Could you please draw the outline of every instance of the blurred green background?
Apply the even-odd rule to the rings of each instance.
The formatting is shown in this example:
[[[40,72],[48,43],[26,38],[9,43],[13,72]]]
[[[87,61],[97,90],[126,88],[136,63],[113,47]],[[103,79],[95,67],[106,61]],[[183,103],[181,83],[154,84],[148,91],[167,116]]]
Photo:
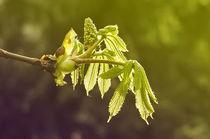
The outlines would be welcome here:
[[[85,17],[91,17],[96,24],[97,28],[101,28],[107,25],[117,24],[119,27],[120,35],[126,43],[130,53],[126,54],[129,59],[137,59],[144,67],[146,71],[151,85],[159,100],[159,105],[154,105],[156,111],[154,115],[154,120],[149,120],[150,124],[148,127],[141,118],[135,106],[135,102],[133,94],[128,95],[121,111],[109,124],[105,123],[108,117],[108,103],[116,86],[116,82],[112,81],[112,87],[103,100],[101,100],[99,91],[97,87],[91,93],[91,97],[87,97],[83,86],[77,86],[73,92],[70,77],[66,79],[69,84],[63,87],[56,87],[51,75],[42,71],[38,68],[27,64],[11,60],[0,58],[0,138],[5,139],[121,139],[210,139],[210,113],[209,109],[210,105],[210,4],[210,0],[158,0],[154,1],[150,0],[131,0],[127,1],[119,0],[94,0],[90,1],[74,0],[0,0],[0,47],[12,52],[38,58],[45,54],[52,54],[61,44],[65,35],[72,26],[77,33],[79,40],[83,42],[83,26]]]

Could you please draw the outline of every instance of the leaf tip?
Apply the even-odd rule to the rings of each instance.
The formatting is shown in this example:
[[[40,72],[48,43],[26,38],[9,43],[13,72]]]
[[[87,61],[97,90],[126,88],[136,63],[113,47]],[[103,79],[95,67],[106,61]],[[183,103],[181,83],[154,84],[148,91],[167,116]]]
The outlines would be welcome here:
[[[102,93],[101,95],[101,99],[103,99],[104,95]]]
[[[153,120],[153,116],[151,112],[150,116]]]
[[[110,115],[107,121],[107,123],[109,123],[112,117],[112,115]]]
[[[75,92],[75,85],[73,85],[73,89]]]
[[[157,104],[159,104],[157,100],[157,99],[153,101]]]
[[[89,95],[89,91],[87,89],[86,94],[88,97]]]
[[[149,125],[149,123],[147,119],[147,116],[141,118],[146,122],[147,125]]]

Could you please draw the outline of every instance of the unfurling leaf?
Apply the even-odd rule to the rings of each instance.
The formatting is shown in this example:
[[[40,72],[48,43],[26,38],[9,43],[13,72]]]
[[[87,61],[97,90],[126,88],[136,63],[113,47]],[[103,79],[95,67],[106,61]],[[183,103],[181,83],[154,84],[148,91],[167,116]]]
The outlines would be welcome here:
[[[147,119],[149,115],[149,114],[146,108],[145,107],[142,97],[140,89],[138,89],[135,93],[136,104],[135,104],[137,109],[138,109],[142,119],[145,120],[146,123],[149,124],[147,120]]]
[[[105,48],[103,51],[104,56],[105,55],[108,55],[112,57],[116,56],[115,52],[111,50]]]
[[[111,79],[108,79],[98,78],[98,83],[99,89],[101,93],[101,98],[103,98],[104,94],[108,91],[111,85]],[[109,69],[109,65],[104,63],[101,63],[100,66],[99,74],[101,74],[107,72]]]
[[[133,62],[131,61],[127,61],[124,66],[124,75],[122,80],[115,91],[113,96],[109,104],[109,110],[110,114],[109,118],[107,122],[109,122],[113,116],[115,116],[120,110],[124,102],[127,92],[129,88],[131,79],[130,76],[132,70],[133,64]]]
[[[128,51],[126,47],[126,45],[122,39],[117,35],[108,35],[107,38],[109,38],[110,42],[111,41],[116,45],[119,50],[123,52],[127,52]]]
[[[116,66],[103,73],[98,76],[101,78],[106,79],[110,79],[111,77],[111,79],[116,77],[123,73],[123,67],[119,66]]]
[[[104,41],[107,48],[110,50],[114,51],[116,54],[117,60],[125,62],[126,60],[125,56],[123,54],[117,47],[113,41],[108,38],[107,37]]]
[[[84,79],[85,65],[86,64],[80,64],[79,69],[79,71],[80,75],[79,73],[80,77],[80,83],[81,85]],[[84,51],[84,45],[81,43],[79,41],[77,46],[78,46],[77,50],[78,48],[77,52],[77,55],[81,55]]]
[[[89,95],[89,91],[93,89],[96,83],[98,74],[99,63],[92,63],[90,64],[84,79],[84,82],[87,95]]]
[[[143,86],[141,89],[142,96],[145,106],[152,117],[152,113],[154,112],[154,109],[152,105],[151,104],[150,99],[148,95],[148,93]]]
[[[98,34],[99,35],[105,36],[110,35],[117,35],[119,31],[118,30],[118,26],[116,25],[110,25],[108,26],[107,26],[101,29],[99,29]]]
[[[84,76],[85,64],[81,64],[79,68],[80,70],[80,83],[81,85],[84,79]]]
[[[130,78],[130,76],[133,66],[133,61],[130,60],[126,62],[124,66],[124,77],[122,77],[126,79]]]
[[[136,61],[134,61],[134,72],[135,70],[134,79],[134,84],[135,90],[139,90],[142,86],[142,82],[141,82],[143,77],[142,76],[141,69],[139,68],[141,68],[138,62]]]
[[[113,116],[117,115],[117,114],[120,110],[124,102],[129,86],[129,79],[125,79],[121,81],[114,93],[113,97],[112,97],[110,102],[109,105],[109,111],[110,115],[108,121],[106,122],[109,122]]]
[[[83,78],[82,76],[84,76],[84,69],[82,69],[81,68],[83,68],[83,63],[80,67],[80,69],[79,68],[78,68],[71,73],[72,82],[73,86],[73,89],[75,89],[75,85],[76,86],[78,82],[79,76],[79,71],[81,72],[80,75],[81,74],[80,76],[82,77],[81,80],[82,83]],[[84,51],[84,47],[82,43],[80,43],[77,39],[75,42],[75,45],[72,50],[70,55],[73,56],[79,55],[83,53]]]
[[[142,77],[141,81],[143,82],[136,81],[133,82],[136,82],[135,87],[136,89],[136,87],[139,88],[139,86],[145,85],[145,88],[149,95],[152,99],[154,102],[158,104],[157,99],[154,94],[151,88],[145,72],[143,67],[136,61],[134,61],[134,67],[136,70],[135,69],[135,74],[141,74],[141,79]],[[139,84],[137,83],[139,82]]]
[[[147,119],[150,115],[152,119],[152,114],[154,111],[154,109],[150,101],[149,95],[149,91],[151,91],[151,89],[149,85],[149,83],[144,70],[142,66],[136,61],[134,61],[134,72],[135,70],[134,79],[134,83],[136,99],[136,106],[140,113],[142,118],[143,119],[145,120],[147,124],[149,124],[147,120]],[[153,101],[157,103],[157,99],[155,97],[153,93],[152,94],[153,98],[150,96],[151,97]]]
[[[72,72],[71,73],[72,82],[73,86],[73,89],[75,89],[76,84],[77,86],[79,75],[79,69],[78,68]]]

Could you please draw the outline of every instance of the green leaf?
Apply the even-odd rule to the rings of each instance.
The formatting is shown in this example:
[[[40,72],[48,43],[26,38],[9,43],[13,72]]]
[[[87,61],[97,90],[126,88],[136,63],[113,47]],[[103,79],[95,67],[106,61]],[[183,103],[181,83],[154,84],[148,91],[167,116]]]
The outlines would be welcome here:
[[[107,59],[111,60],[115,60],[115,58],[114,58],[116,55],[114,51],[110,50],[105,48],[102,52],[102,55],[106,57]]]
[[[76,84],[77,86],[79,75],[79,69],[78,68],[72,72],[71,73],[72,82],[73,86],[73,89],[75,89]]]
[[[84,47],[82,43],[80,42],[78,41],[80,40],[75,39],[75,41],[74,45],[71,50],[70,56],[74,56],[82,54],[84,51]]]
[[[114,116],[119,112],[121,108],[123,103],[124,103],[125,97],[129,88],[131,79],[130,76],[132,69],[133,65],[133,61],[127,61],[124,66],[124,73],[123,71],[124,75],[123,78],[119,85],[115,91],[113,96],[109,104],[109,110],[110,114],[109,118],[107,122],[109,122],[113,116]]]
[[[116,66],[103,73],[98,76],[101,78],[106,79],[110,79],[111,77],[111,79],[116,77],[123,73],[124,69],[123,66]]]
[[[147,109],[145,107],[141,93],[140,89],[138,89],[135,93],[136,104],[135,104],[137,109],[138,109],[142,119],[145,120],[146,123],[149,124],[147,120],[147,119],[149,115]]]
[[[76,39],[75,42],[73,46],[70,51],[70,54],[68,55],[73,56],[77,55],[78,49],[77,51],[78,47],[78,41]]]
[[[154,93],[151,88],[148,80],[144,69],[138,62],[138,65],[140,68],[142,74],[144,85],[145,83],[145,88],[147,91],[149,95],[156,104],[158,104],[157,98],[155,97]]]
[[[134,72],[135,70],[134,77],[134,84],[135,90],[139,90],[142,86],[142,80],[143,76],[142,78],[141,67],[140,68],[139,63],[136,61],[134,61]]]
[[[107,26],[101,29],[99,29],[98,34],[99,35],[105,36],[110,35],[117,35],[118,33],[118,26],[116,25],[111,25]]]
[[[83,53],[84,51],[84,45],[80,42],[77,40],[77,47],[78,45],[77,50],[77,55],[79,55]]]
[[[112,57],[116,56],[115,52],[111,50],[105,48],[102,53],[108,55],[112,56]]]
[[[129,78],[130,76],[131,70],[132,72],[133,65],[133,61],[130,60],[126,62],[124,66],[124,77],[122,78]]]
[[[84,79],[84,74],[85,68],[85,64],[81,64],[79,68],[80,70],[80,83],[81,85]]]
[[[87,95],[89,95],[89,91],[93,89],[96,83],[98,74],[99,63],[92,63],[90,64],[84,79],[84,83],[86,90]]]
[[[108,38],[107,37],[104,41],[107,48],[115,52],[117,57],[117,59],[115,60],[124,61],[122,62],[126,61],[126,59],[122,52],[118,49],[114,42],[113,42]]]
[[[151,114],[151,118],[152,116],[153,111],[154,113],[154,109],[150,101],[150,99],[147,92],[144,87],[144,84],[142,88],[141,87],[142,98],[144,102],[145,106],[150,114]]]
[[[130,76],[131,81],[130,82],[129,91],[130,89],[133,93],[134,91],[134,75],[133,77],[134,70],[132,69]]]
[[[108,38],[117,46],[120,51],[127,52],[128,50],[127,51],[126,45],[122,39],[117,35],[108,35],[107,38]]]
[[[109,122],[113,116],[117,115],[117,114],[120,110],[124,102],[129,86],[129,78],[127,79],[123,79],[120,83],[115,91],[113,96],[109,104],[109,111],[110,115],[108,121],[106,122]]]
[[[101,93],[101,97],[103,98],[104,94],[108,91],[111,85],[111,79],[108,79],[98,78],[98,83],[99,89]],[[103,74],[103,73],[108,71],[109,69],[109,65],[104,63],[101,63],[100,65],[100,69],[99,74]]]
[[[148,85],[149,83],[146,76],[145,72],[142,66],[136,61],[134,61],[134,72],[135,70],[134,79],[135,92],[136,98],[136,106],[140,113],[142,118],[146,121],[147,125],[148,124],[147,120],[148,116],[151,116],[152,119],[152,114],[154,111],[154,109],[150,101],[148,89],[151,90],[150,86]],[[156,101],[156,99],[154,100],[153,98],[153,101]]]

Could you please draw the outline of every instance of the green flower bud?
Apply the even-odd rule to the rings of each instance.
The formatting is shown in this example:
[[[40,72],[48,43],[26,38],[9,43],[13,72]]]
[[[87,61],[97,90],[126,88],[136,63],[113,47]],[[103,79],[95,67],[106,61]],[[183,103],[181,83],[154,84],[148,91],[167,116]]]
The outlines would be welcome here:
[[[96,27],[93,22],[90,18],[86,18],[85,20],[84,27],[84,44],[85,46],[92,45],[97,41],[97,31]]]
[[[75,67],[76,64],[73,60],[67,59],[65,61],[61,62],[56,66],[58,66],[57,69],[63,72],[65,72],[69,73],[75,70],[76,66]]]

